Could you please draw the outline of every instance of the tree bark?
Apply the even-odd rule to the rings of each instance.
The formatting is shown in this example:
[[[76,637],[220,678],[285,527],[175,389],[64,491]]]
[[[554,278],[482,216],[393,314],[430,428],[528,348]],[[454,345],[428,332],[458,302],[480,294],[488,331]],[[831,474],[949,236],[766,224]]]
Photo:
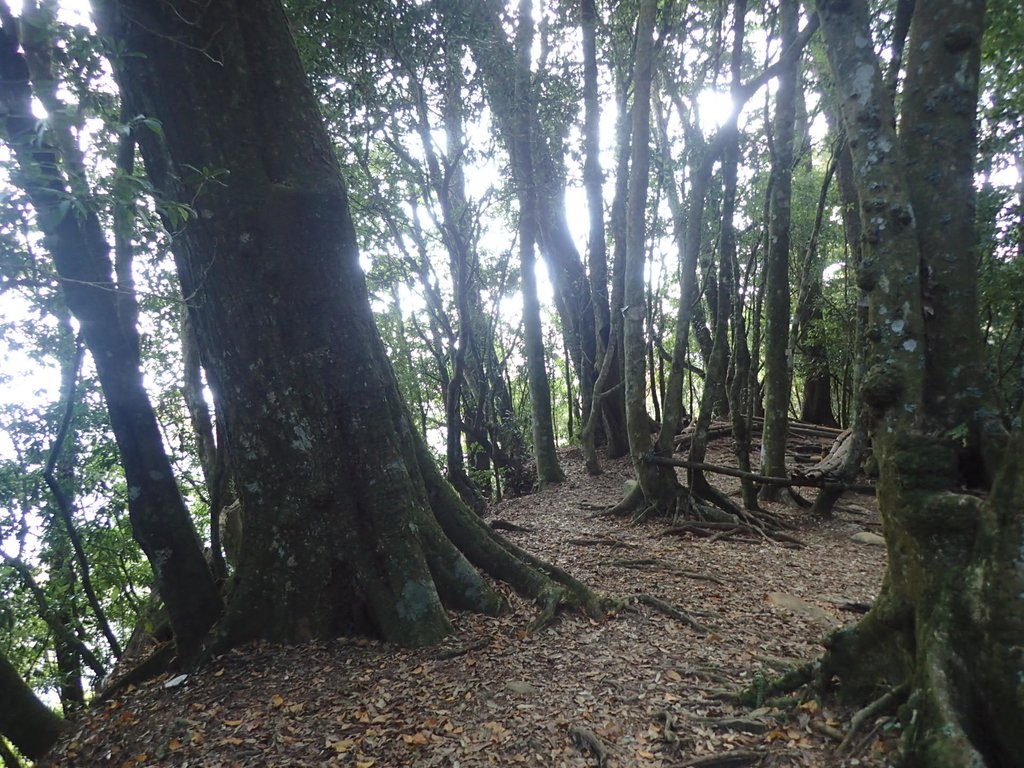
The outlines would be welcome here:
[[[542,564],[496,535],[465,507],[441,477],[421,437],[411,426],[372,316],[344,186],[334,152],[299,61],[281,5],[275,0],[222,0],[197,6],[184,0],[155,5],[141,0],[97,2],[100,29],[136,55],[115,59],[113,67],[132,112],[158,119],[163,129],[140,137],[143,156],[153,184],[172,200],[191,200],[196,212],[175,239],[175,256],[212,385],[223,407],[226,437],[247,524],[226,617],[219,626],[211,650],[256,637],[290,640],[362,630],[405,645],[433,642],[451,630],[446,608],[497,613],[504,603],[472,565],[483,568],[551,610],[564,601],[596,610],[592,594],[564,573]]]
[[[511,153],[515,159],[517,192],[519,203],[519,241],[523,303],[524,344],[530,393],[534,451],[540,487],[565,480],[557,457],[553,427],[550,386],[545,361],[545,353],[535,270],[535,244],[537,239],[540,202],[534,166],[534,148],[539,140],[533,133],[535,128],[532,78],[530,66],[534,29],[531,0],[522,0],[519,5],[519,15],[516,36],[516,70],[514,82]]]
[[[642,0],[639,7],[633,80],[634,94],[631,112],[632,134],[626,226],[625,285],[623,314],[624,323],[625,396],[630,451],[642,494],[649,505],[667,505],[674,500],[679,486],[673,470],[651,464],[643,458],[654,449],[650,426],[651,420],[646,406],[647,396],[645,369],[645,294],[644,271],[646,256],[646,221],[650,160],[650,98],[654,54],[653,35],[657,6],[656,0]]]
[[[979,343],[977,319],[958,314],[974,302],[947,283],[967,276],[954,261],[974,262],[970,239],[959,240],[955,250],[940,250],[951,269],[930,268],[921,230],[964,231],[973,221],[973,159],[984,2],[949,3],[919,0],[912,20],[900,138],[895,135],[893,105],[871,44],[867,5],[860,0],[818,2],[830,66],[836,81],[853,160],[866,248],[858,282],[869,292],[869,357],[861,393],[869,410],[870,432],[879,467],[878,495],[889,555],[887,572],[877,603],[859,624],[834,636],[822,665],[825,679],[836,676],[847,698],[870,697],[878,684],[910,683],[904,746],[909,764],[932,768],[1014,765],[1024,751],[1024,662],[1019,649],[1024,630],[1024,576],[1019,565],[1024,542],[1023,436],[1018,428],[1006,450],[988,499],[962,492],[958,482],[957,420],[966,415],[968,432],[987,417],[953,392],[971,384],[957,374],[937,376],[932,365],[936,350],[929,340],[936,295],[970,327],[952,338],[968,357]],[[907,158],[936,157],[928,150],[950,152],[936,187],[949,193],[946,205],[919,199]]]
[[[787,358],[790,306],[789,264],[792,174],[794,150],[797,77],[800,63],[794,58],[779,71],[775,116],[773,122],[774,152],[772,163],[773,186],[769,209],[770,231],[765,280],[765,423],[762,439],[761,473],[769,476],[786,477],[785,452],[790,396],[790,364]],[[781,44],[785,50],[796,37],[799,8],[795,0],[783,0],[780,6],[779,22]],[[778,488],[764,485],[759,493],[761,500],[777,500],[782,497]]]
[[[588,473],[597,474],[601,471],[596,449],[602,429],[608,446],[608,457],[615,458],[628,452],[628,440],[625,424],[625,408],[621,385],[619,346],[614,328],[616,320],[610,310],[608,262],[608,251],[605,236],[603,177],[600,160],[600,116],[596,46],[597,13],[594,0],[581,0],[581,24],[584,58],[584,143],[585,157],[583,173],[588,205],[589,230],[588,237],[588,255],[589,279],[595,320],[597,377],[595,381],[590,413],[583,413],[587,421],[580,434]]]
[[[0,690],[3,694],[0,698],[0,735],[7,739],[25,756],[33,760],[42,758],[64,730],[64,722],[40,701],[26,684],[5,655],[0,652]]]

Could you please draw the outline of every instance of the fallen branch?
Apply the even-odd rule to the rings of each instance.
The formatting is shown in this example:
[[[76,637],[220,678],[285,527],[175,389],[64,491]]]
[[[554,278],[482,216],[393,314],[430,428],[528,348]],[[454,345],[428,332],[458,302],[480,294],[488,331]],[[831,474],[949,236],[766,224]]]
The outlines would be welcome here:
[[[502,519],[496,519],[490,522],[490,527],[494,530],[502,530],[516,532],[532,532],[534,529],[527,527],[518,525]]]
[[[839,488],[846,490],[866,494],[875,494],[874,485],[844,483],[822,478],[809,478],[805,477],[791,478],[772,477],[723,466],[653,455],[646,455],[641,459],[647,463],[661,465],[680,467],[750,480],[765,485],[789,487]]]
[[[438,661],[447,660],[464,655],[472,651],[481,649],[489,645],[491,641],[490,638],[483,638],[473,642],[454,648],[438,651],[433,658]]]

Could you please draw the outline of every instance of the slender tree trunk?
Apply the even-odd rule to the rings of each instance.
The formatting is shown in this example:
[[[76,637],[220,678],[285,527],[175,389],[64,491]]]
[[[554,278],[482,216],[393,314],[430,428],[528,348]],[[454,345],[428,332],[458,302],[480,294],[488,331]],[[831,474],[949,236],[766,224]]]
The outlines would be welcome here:
[[[110,286],[114,284],[109,250],[97,214],[89,210],[83,176],[75,176],[77,144],[57,125],[59,149],[38,141],[37,122],[32,114],[28,66],[18,50],[13,21],[7,17],[0,46],[0,96],[8,111],[4,123],[6,138],[17,159],[27,193],[37,213],[46,244],[61,278],[67,305],[81,324],[82,334],[96,366],[126,476],[133,533],[153,567],[157,588],[167,607],[182,658],[193,656],[201,639],[221,614],[220,597],[165,453],[158,422],[143,386],[136,340],[126,333]],[[71,194],[76,194],[86,210],[81,214],[65,204]]]
[[[795,132],[795,116],[798,61],[792,60],[779,73],[775,115],[773,123],[774,149],[772,177],[774,181],[769,209],[770,234],[766,268],[765,337],[765,419],[762,437],[761,473],[768,476],[786,477],[785,456],[790,395],[790,367],[787,358],[790,305],[789,269],[791,188]],[[799,4],[793,0],[783,0],[780,6],[780,40],[785,49],[796,38],[799,10]],[[765,485],[760,492],[761,500],[777,500],[783,495],[778,487]]]
[[[822,344],[810,338],[813,325],[821,321],[822,277],[818,255],[818,244],[828,200],[828,192],[837,167],[837,160],[834,153],[829,162],[821,187],[816,207],[814,224],[801,267],[798,283],[796,309],[793,313],[789,336],[789,350],[787,354],[792,374],[796,352],[800,350],[805,360],[803,395],[800,413],[800,421],[830,426],[838,426],[832,411],[831,390],[831,378],[826,350]],[[806,125],[806,114],[801,113],[801,125]]]
[[[535,109],[531,109],[528,115],[531,137],[530,175],[537,203],[536,224],[537,244],[546,261],[555,292],[555,300],[580,388],[582,412],[588,414],[591,409],[591,397],[599,363],[595,327],[594,300],[584,266],[569,229],[565,205],[564,163],[549,143]],[[516,101],[515,79],[521,77],[522,53],[510,44],[502,19],[505,4],[499,0],[458,0],[441,5],[441,12],[471,26],[467,41],[484,79],[488,100],[503,140],[509,152],[514,175],[518,178],[525,172],[517,147],[522,141],[521,114],[522,105]]]
[[[595,381],[590,413],[583,411],[586,421],[580,434],[587,470],[594,475],[601,471],[596,449],[603,431],[610,445],[625,434],[624,401],[621,397],[610,397],[604,392],[619,381],[617,361],[618,346],[612,335],[612,318],[609,305],[608,274],[608,252],[605,238],[604,217],[603,176],[600,161],[600,116],[596,38],[597,15],[594,0],[581,0],[580,12],[584,59],[584,139],[585,157],[583,173],[588,205],[589,230],[588,237],[588,256],[589,276],[595,323],[597,377]],[[602,418],[605,426],[602,431]]]
[[[545,353],[535,270],[535,247],[539,206],[533,163],[533,148],[537,143],[534,136],[533,105],[530,63],[534,32],[531,1],[522,0],[519,5],[519,17],[516,35],[517,65],[515,81],[515,136],[513,142],[517,168],[517,188],[519,203],[519,240],[523,302],[524,344],[531,398],[534,452],[537,468],[538,481],[541,486],[562,481],[564,477],[556,452],[552,418],[550,385],[545,364]]]
[[[646,214],[650,160],[650,102],[653,61],[653,35],[657,5],[657,0],[642,0],[639,7],[633,81],[634,95],[631,114],[632,136],[626,227],[626,256],[624,306],[622,311],[624,320],[625,393],[630,450],[642,495],[651,505],[673,500],[678,486],[674,472],[645,462],[644,458],[653,448],[647,404],[645,365],[647,346],[644,327],[645,309]]]

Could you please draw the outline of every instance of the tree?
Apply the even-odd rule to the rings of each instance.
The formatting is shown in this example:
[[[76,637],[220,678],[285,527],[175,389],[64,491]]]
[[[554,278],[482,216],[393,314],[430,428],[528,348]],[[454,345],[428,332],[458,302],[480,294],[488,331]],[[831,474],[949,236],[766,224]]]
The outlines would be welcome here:
[[[626,227],[625,280],[623,315],[623,352],[625,367],[624,377],[628,435],[633,463],[638,476],[638,489],[651,505],[674,505],[678,484],[673,470],[649,464],[644,458],[654,448],[646,402],[645,355],[644,267],[646,258],[646,216],[650,161],[650,99],[654,57],[654,31],[657,7],[657,0],[643,0],[638,11],[636,51],[633,78],[634,96],[630,114],[632,131]]]
[[[287,640],[364,630],[407,645],[435,641],[450,631],[446,607],[496,613],[503,601],[472,565],[512,584],[550,612],[563,602],[596,611],[597,601],[583,586],[498,537],[460,502],[438,471],[421,437],[412,427],[372,318],[344,184],[330,143],[298,58],[282,8],[276,0],[222,0],[197,6],[184,0],[156,5],[138,0],[106,0],[97,4],[98,25],[116,44],[111,61],[130,112],[159,121],[160,129],[140,132],[140,145],[150,179],[168,199],[191,201],[196,213],[174,238],[175,257],[211,386],[221,412],[236,485],[245,513],[242,549],[224,619],[219,623],[214,648],[259,636]]]
[[[545,258],[555,290],[556,305],[580,388],[583,413],[589,416],[598,360],[594,302],[607,300],[607,291],[591,286],[582,260],[570,233],[565,205],[565,172],[560,137],[542,123],[536,85],[530,91],[535,101],[525,115],[527,105],[519,100],[516,81],[531,73],[528,51],[523,53],[519,40],[513,46],[506,33],[502,20],[502,3],[497,0],[460,0],[441,5],[443,15],[453,19],[465,20],[467,43],[484,78],[488,99],[500,133],[509,153],[512,173],[520,185],[525,179],[531,186],[537,202],[536,221],[537,244]],[[609,454],[622,455],[626,442],[621,432],[624,427],[623,403],[616,395],[603,399],[603,412],[609,432]],[[523,153],[523,119],[530,127],[529,159]],[[589,279],[600,279],[599,271]]]
[[[510,136],[508,140],[515,175],[519,210],[519,246],[523,303],[524,344],[530,393],[534,452],[540,486],[565,480],[556,452],[551,411],[551,394],[546,367],[535,267],[535,246],[538,240],[541,202],[535,169],[535,148],[541,139],[536,134],[534,92],[530,63],[534,38],[534,23],[532,17],[532,2],[520,0],[516,33],[516,70],[512,80]]]
[[[765,273],[765,415],[762,442],[761,473],[779,478],[786,476],[785,455],[791,390],[789,361],[787,355],[789,332],[790,300],[789,263],[793,159],[794,155],[796,92],[798,86],[799,61],[793,58],[780,70],[772,135],[773,156],[771,195],[769,209],[769,243]],[[781,42],[784,48],[791,45],[797,34],[799,4],[792,0],[783,0],[780,5],[779,21]],[[783,494],[778,486],[763,485],[759,495],[762,500],[778,500]]]
[[[10,741],[22,754],[31,759],[41,758],[59,736],[64,726],[63,721],[42,703],[24,681],[4,654],[0,651],[0,689],[4,692],[0,699],[0,735]]]
[[[935,767],[1012,765],[1024,754],[1024,663],[1019,644],[1024,631],[1024,577],[1019,560],[1024,542],[1024,440],[1019,427],[1006,443],[985,402],[974,272],[974,172],[980,53],[985,4],[982,0],[957,4],[919,0],[913,13],[897,133],[893,100],[872,47],[867,4],[861,0],[818,2],[831,72],[835,79],[852,156],[864,241],[864,256],[857,281],[869,294],[868,359],[862,389],[879,475],[878,495],[890,560],[880,596],[862,622],[833,636],[822,664],[825,680],[835,676],[845,697],[865,700],[885,684],[907,694],[908,719],[905,744],[910,764]],[[988,499],[964,489],[995,477]]]
[[[5,7],[0,42],[0,96],[6,109],[3,132],[17,159],[24,188],[36,212],[38,224],[61,279],[67,306],[81,323],[83,337],[96,365],[129,487],[129,505],[134,534],[150,560],[183,656],[195,653],[202,638],[220,614],[221,601],[163,445],[159,425],[142,381],[138,343],[110,286],[117,286],[108,248],[97,211],[90,206],[81,153],[67,126],[56,126],[54,142],[37,140],[36,123],[31,110],[30,70],[38,92],[46,98],[46,87],[53,88],[47,49],[38,44],[39,29],[31,24],[24,25],[26,55],[18,50],[19,38],[15,22]]]

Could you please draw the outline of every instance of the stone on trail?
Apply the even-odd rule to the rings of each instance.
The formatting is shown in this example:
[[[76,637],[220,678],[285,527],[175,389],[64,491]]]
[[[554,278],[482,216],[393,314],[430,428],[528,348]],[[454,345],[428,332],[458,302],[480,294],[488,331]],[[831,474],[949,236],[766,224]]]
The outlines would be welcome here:
[[[851,536],[851,540],[855,542],[868,545],[885,547],[885,541],[884,537],[872,532],[866,531],[861,531]]]
[[[833,615],[821,608],[805,601],[794,595],[778,592],[770,592],[767,596],[768,602],[775,607],[791,613],[795,615],[824,625],[829,627],[836,626],[839,622]]]

